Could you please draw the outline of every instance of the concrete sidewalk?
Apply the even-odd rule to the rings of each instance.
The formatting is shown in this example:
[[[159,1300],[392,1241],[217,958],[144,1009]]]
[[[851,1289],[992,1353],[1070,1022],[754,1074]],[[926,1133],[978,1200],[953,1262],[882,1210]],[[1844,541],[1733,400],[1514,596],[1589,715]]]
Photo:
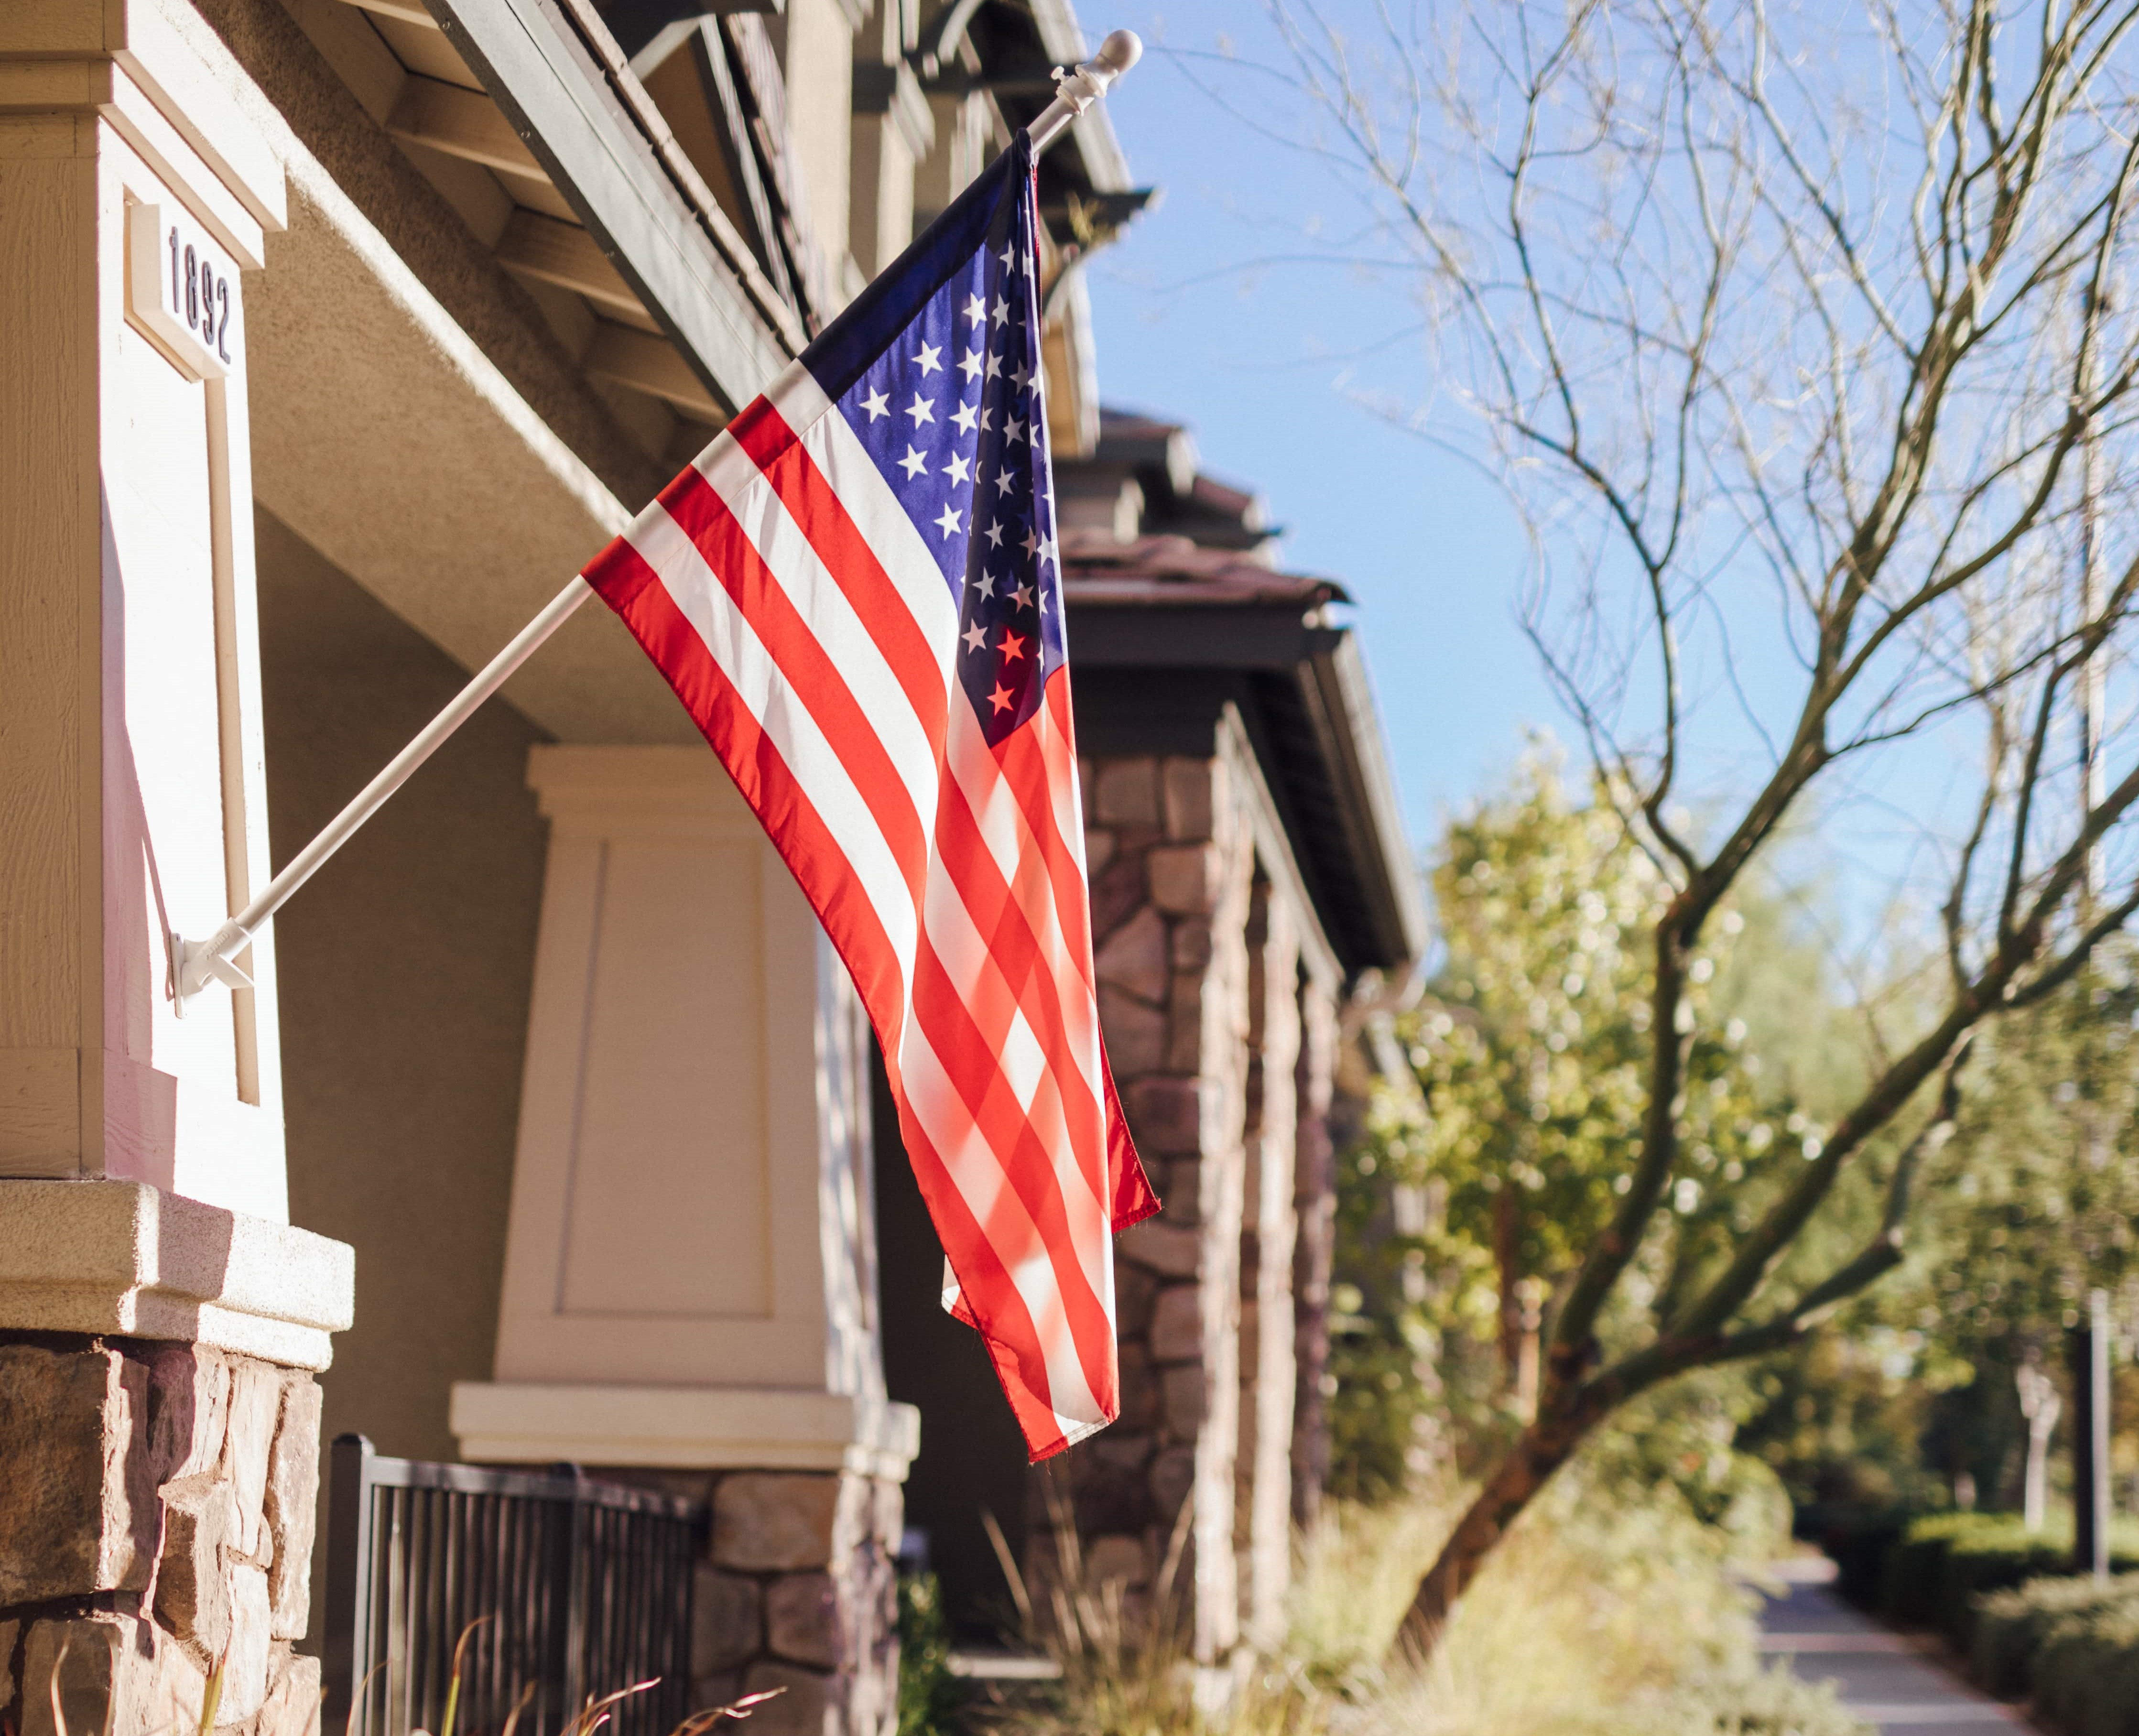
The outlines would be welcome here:
[[[1907,1736],[1980,1736],[1999,1729],[2032,1729],[2019,1709],[1999,1703],[1979,1691],[1949,1668],[1930,1636],[1905,1635],[1884,1627],[1843,1601],[1832,1589],[1833,1563],[1816,1559],[1786,1562],[1772,1571],[1787,1584],[1781,1596],[1769,1596],[1761,1616],[1763,1651],[1787,1659],[1796,1674],[1807,1680],[1833,1680],[1843,1706],[1882,1731]]]

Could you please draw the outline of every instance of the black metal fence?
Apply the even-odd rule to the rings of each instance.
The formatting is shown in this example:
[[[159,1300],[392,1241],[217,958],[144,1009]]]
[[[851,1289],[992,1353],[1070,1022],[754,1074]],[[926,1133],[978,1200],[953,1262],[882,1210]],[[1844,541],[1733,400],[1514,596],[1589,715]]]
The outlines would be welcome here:
[[[688,1710],[692,1584],[707,1523],[703,1504],[587,1479],[571,1465],[547,1473],[523,1473],[379,1457],[363,1435],[345,1435],[331,1448],[324,1644],[325,1736],[404,1736],[441,1727],[457,1641],[471,1622],[482,1621],[469,1645],[455,1722],[455,1736],[497,1736],[531,1683],[535,1689],[516,1725],[515,1736],[555,1736],[589,1699],[657,1677],[658,1685],[611,1708],[614,1736],[668,1736]]]

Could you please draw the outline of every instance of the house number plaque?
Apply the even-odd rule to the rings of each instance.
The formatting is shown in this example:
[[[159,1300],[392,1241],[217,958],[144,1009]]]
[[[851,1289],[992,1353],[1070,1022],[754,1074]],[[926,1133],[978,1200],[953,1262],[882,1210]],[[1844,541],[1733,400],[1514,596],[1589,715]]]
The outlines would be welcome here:
[[[196,378],[223,378],[242,366],[243,334],[239,275],[235,263],[183,209],[172,206],[136,203],[130,208],[127,243],[129,311],[135,322],[151,332]]]

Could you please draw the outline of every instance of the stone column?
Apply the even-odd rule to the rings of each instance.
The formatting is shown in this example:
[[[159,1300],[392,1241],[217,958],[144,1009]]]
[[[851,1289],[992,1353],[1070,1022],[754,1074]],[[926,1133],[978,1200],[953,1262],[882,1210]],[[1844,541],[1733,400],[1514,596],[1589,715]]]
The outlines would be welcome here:
[[[1339,1030],[1338,1007],[1331,989],[1310,976],[1303,980],[1300,990],[1300,1049],[1296,1068],[1295,1220],[1293,1289],[1295,1328],[1295,1411],[1293,1428],[1293,1519],[1302,1528],[1317,1522],[1329,1464],[1327,1419],[1329,1299],[1335,1228],[1335,1166],[1330,1123]]]
[[[200,1336],[184,1340],[82,1330],[0,1330],[0,1723],[25,1736],[53,1736],[53,1681],[70,1732],[139,1736],[195,1727],[219,1668],[215,1728],[251,1736],[317,1736],[319,1662],[293,1652],[306,1628],[318,1482],[320,1391],[313,1376],[327,1361],[327,1326],[346,1327],[350,1250],[303,1232],[258,1223],[135,1185],[0,1182],[0,1319],[90,1324],[100,1313],[140,1331],[176,1327],[169,1314],[194,1313]],[[259,1296],[311,1290],[318,1326],[247,1313]],[[188,1287],[201,1290],[219,1241],[230,1268],[214,1298],[181,1302]],[[55,1238],[29,1259],[13,1238],[42,1230]]]
[[[1246,805],[1253,793],[1231,732],[1220,732],[1210,759],[1127,757],[1092,760],[1084,777],[1101,1016],[1123,1107],[1166,1209],[1121,1238],[1117,1269],[1124,1395],[1122,1421],[1066,1456],[1090,1573],[1148,1593],[1184,1503],[1191,1514],[1185,1611],[1195,1658],[1207,1667],[1228,1661],[1238,1640],[1240,1602],[1233,1538],[1241,1385],[1239,1323],[1249,1025],[1248,907],[1256,846]]]
[[[1283,1643],[1291,1558],[1296,1324],[1293,1291],[1295,1232],[1295,1071],[1300,1054],[1300,948],[1295,911],[1267,878],[1256,881],[1248,934],[1251,1016],[1241,1296],[1241,1416],[1234,1545],[1241,1564],[1241,1608],[1244,1636],[1257,1648],[1270,1651]]]
[[[320,1371],[351,1306],[350,1250],[287,1225],[272,932],[239,956],[252,986],[210,990],[182,1010],[172,996],[168,935],[211,933],[267,878],[267,834],[253,582],[244,299],[285,212],[281,164],[233,99],[243,76],[184,9],[55,0],[0,7],[0,286],[12,314],[0,330],[0,1726],[27,1736],[51,1733],[53,1687],[76,1736],[133,1736],[195,1725],[218,1665],[218,1729],[299,1736],[316,1719],[317,1670],[291,1650],[305,1628],[317,1463]]]
[[[879,1736],[896,1716],[893,1573],[903,1476],[919,1442],[918,1414],[886,1398],[878,1337],[867,1027],[849,980],[788,871],[715,760],[701,747],[537,747],[528,775],[551,824],[493,1381],[456,1385],[450,1415],[466,1460],[537,1465],[560,1460],[712,1499],[717,1525],[700,1583],[698,1675],[705,1694],[786,1687],[750,1726],[766,1735]]]

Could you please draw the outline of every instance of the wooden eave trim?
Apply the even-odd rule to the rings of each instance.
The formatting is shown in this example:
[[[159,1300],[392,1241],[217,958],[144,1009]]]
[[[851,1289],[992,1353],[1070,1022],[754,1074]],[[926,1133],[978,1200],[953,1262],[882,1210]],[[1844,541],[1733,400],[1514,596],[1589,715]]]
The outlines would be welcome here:
[[[767,188],[727,46],[717,33],[717,19],[700,19],[683,46],[717,109],[716,123],[724,130],[732,177],[749,210],[761,243],[756,256],[764,262],[769,283],[787,306],[796,306],[800,298],[795,292],[776,224],[772,196]]]
[[[717,402],[732,413],[769,384],[802,345],[798,321],[784,308],[777,317],[747,291],[751,278],[712,228],[718,208],[686,197],[674,167],[682,154],[663,128],[665,151],[624,99],[633,91],[652,106],[626,66],[621,78],[594,58],[586,37],[554,0],[432,0],[440,24],[648,311],[681,349]],[[604,28],[598,37],[618,54]]]
[[[759,311],[771,322],[793,354],[808,341],[794,308],[763,271],[749,247],[691,161],[603,20],[588,0],[557,0],[558,5],[604,72],[621,103],[644,136],[656,158],[702,223],[716,248],[733,268]]]

